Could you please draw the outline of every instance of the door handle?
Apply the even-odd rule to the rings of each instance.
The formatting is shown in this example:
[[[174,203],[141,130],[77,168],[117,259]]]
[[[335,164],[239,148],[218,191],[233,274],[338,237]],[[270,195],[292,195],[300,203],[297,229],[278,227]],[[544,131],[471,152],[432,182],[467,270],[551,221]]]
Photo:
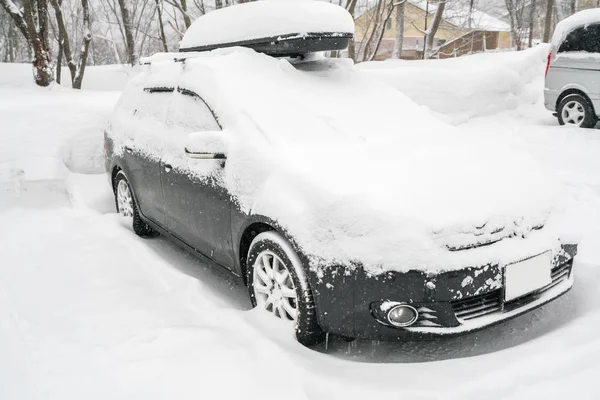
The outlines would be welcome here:
[[[170,172],[172,170],[172,166],[169,164],[164,164],[164,169],[166,172]]]

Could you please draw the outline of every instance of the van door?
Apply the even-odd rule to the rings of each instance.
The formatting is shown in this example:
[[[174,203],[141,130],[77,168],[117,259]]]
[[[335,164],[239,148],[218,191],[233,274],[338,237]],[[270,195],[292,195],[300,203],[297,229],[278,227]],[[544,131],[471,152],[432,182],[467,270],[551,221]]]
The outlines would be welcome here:
[[[161,180],[165,202],[165,210],[168,228],[171,233],[198,251],[222,265],[231,269],[234,265],[230,218],[231,201],[229,195],[220,184],[223,169],[221,160],[194,160],[186,156],[184,151],[188,135],[193,132],[212,131],[222,130],[206,103],[196,93],[183,89],[178,89],[174,95],[168,111],[166,124],[169,131],[161,168]]]

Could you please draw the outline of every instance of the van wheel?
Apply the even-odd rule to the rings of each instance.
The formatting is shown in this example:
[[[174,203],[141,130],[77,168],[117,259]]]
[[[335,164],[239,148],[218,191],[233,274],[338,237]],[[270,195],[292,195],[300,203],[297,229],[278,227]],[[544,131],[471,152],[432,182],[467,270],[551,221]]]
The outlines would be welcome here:
[[[146,237],[155,236],[156,232],[147,224],[141,219],[133,194],[131,187],[124,173],[120,171],[115,178],[115,200],[117,211],[122,217],[126,219],[133,230],[138,236]]]
[[[598,119],[592,105],[586,98],[578,94],[571,94],[562,99],[558,108],[558,120],[561,125],[573,125],[585,128],[593,128],[597,125]]]
[[[252,305],[272,314],[276,317],[289,322],[294,327],[297,341],[306,346],[313,345],[322,341],[325,335],[318,324],[314,299],[300,259],[291,246],[280,234],[274,231],[269,231],[258,234],[251,243],[247,259],[247,279]]]

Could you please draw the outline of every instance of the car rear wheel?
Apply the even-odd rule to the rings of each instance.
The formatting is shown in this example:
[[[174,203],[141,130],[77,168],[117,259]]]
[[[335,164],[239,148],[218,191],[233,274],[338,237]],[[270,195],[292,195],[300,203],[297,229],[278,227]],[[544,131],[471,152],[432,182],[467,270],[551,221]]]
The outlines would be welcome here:
[[[117,211],[127,222],[137,235],[144,237],[154,236],[156,233],[150,226],[141,219],[135,200],[131,186],[127,178],[121,170],[116,176],[114,189],[115,195],[115,200]]]
[[[258,234],[251,244],[247,259],[247,279],[252,305],[290,323],[294,328],[298,342],[307,346],[319,343],[325,336],[318,324],[314,299],[300,259],[291,246],[280,234],[274,231],[269,231]]]
[[[584,97],[578,94],[571,94],[562,99],[558,108],[558,120],[561,125],[573,125],[585,128],[592,128],[596,126],[598,119],[590,102]]]

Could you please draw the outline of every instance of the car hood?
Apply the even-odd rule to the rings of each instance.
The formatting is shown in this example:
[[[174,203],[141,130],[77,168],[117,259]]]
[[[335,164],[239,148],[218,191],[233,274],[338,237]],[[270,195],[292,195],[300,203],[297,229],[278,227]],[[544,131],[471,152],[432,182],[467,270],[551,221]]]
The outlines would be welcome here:
[[[254,204],[254,211],[273,217],[293,235],[304,250],[322,261],[340,260],[368,264],[377,269],[408,269],[413,267],[441,269],[450,269],[448,253],[475,248],[507,239],[522,239],[542,230],[552,213],[552,208],[559,189],[552,177],[548,176],[530,156],[500,141],[490,145],[475,137],[467,137],[455,131],[454,135],[420,143],[384,142],[343,148],[326,146],[312,150],[297,148],[281,153],[287,162],[278,163],[280,169],[271,174]],[[455,267],[471,262],[461,256]],[[480,259],[479,264],[491,261]]]

